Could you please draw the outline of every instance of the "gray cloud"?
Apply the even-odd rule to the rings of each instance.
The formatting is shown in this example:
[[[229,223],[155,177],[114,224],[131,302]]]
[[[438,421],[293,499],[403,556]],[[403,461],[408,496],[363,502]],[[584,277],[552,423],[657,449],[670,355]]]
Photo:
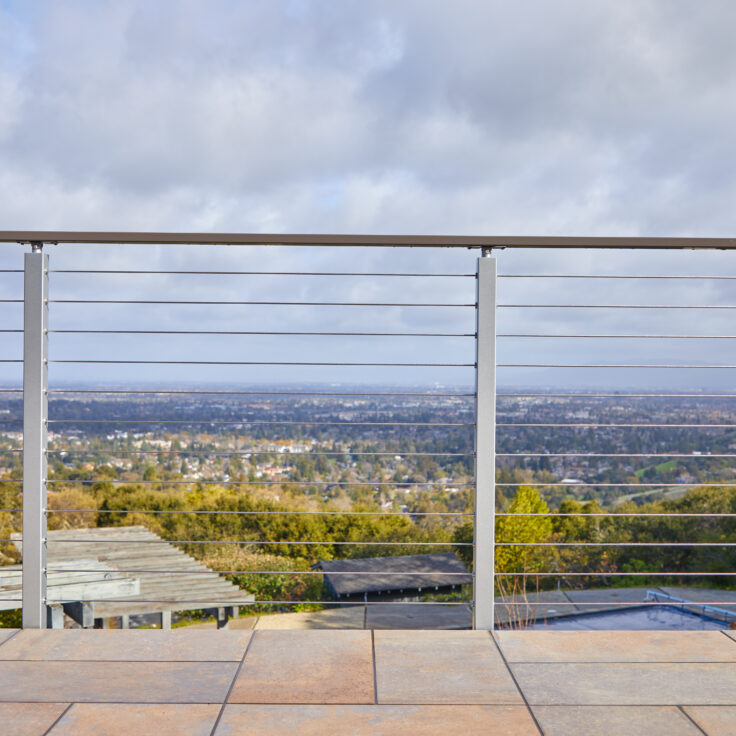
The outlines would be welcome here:
[[[730,235],[734,232],[736,184],[736,51],[731,38],[736,8],[725,0],[621,0],[605,2],[527,0],[523,3],[415,0],[268,2],[7,2],[0,4],[0,216],[4,228],[555,234]],[[470,252],[296,250],[121,248],[51,248],[56,267],[92,267],[221,268],[472,272],[475,258]],[[270,294],[353,299],[465,300],[469,286],[461,280],[331,282],[278,278],[190,284],[173,278],[87,280],[58,277],[52,283],[58,294],[87,296],[117,288],[132,298],[147,294],[265,298]],[[505,253],[500,254],[501,269],[527,272],[736,273],[730,254]],[[501,297],[553,302],[568,298],[733,303],[731,283],[569,282],[501,283]],[[510,332],[537,327],[552,330],[662,331],[672,328],[728,333],[729,312],[689,313],[509,312],[498,317]],[[552,341],[533,347],[535,359],[627,355],[633,362],[655,347],[660,358],[687,362],[693,343],[658,345]],[[382,322],[394,329],[468,330],[468,314],[394,309]],[[214,309],[166,311],[154,316],[166,324],[237,324],[243,315]],[[376,322],[376,313],[345,310],[329,318],[343,330]],[[323,311],[294,310],[285,318],[304,329],[324,322]],[[341,345],[357,354],[396,355],[396,343],[367,348],[357,342]],[[527,342],[502,343],[512,360],[531,354]],[[19,248],[0,248],[1,267],[18,267]],[[135,314],[99,310],[108,324],[123,324]],[[285,313],[252,313],[248,317],[275,326]],[[0,290],[9,294],[18,286],[8,274],[0,279]],[[401,346],[408,355],[432,355],[427,347]],[[70,309],[58,316],[73,322],[90,316]],[[330,347],[319,341],[303,350],[314,356]],[[724,340],[717,349],[724,361],[734,352]],[[447,342],[441,351],[465,355],[467,351]],[[223,343],[215,351],[234,356],[237,347]],[[253,349],[286,353],[261,340]],[[94,347],[104,352],[117,348],[104,340]],[[2,319],[17,320],[9,306]],[[458,377],[439,371],[438,381]],[[150,350],[142,342],[125,349]]]

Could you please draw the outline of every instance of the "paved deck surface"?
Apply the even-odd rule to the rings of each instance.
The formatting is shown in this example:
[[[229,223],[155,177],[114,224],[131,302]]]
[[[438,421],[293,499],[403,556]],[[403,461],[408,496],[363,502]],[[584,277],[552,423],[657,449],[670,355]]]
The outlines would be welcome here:
[[[0,630],[0,732],[5,736],[180,735],[211,736],[271,735],[330,736],[448,735],[560,736],[626,734],[630,736],[724,736],[736,733],[736,632],[696,632],[504,631],[491,636],[481,631],[337,630],[257,630],[188,631]]]

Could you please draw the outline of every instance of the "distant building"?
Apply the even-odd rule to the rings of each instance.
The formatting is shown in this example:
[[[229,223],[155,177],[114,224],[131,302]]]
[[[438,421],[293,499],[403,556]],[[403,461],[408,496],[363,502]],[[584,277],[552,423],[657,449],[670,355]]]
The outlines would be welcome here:
[[[356,602],[382,600],[413,601],[420,600],[425,593],[449,593],[463,585],[472,583],[472,576],[461,561],[452,553],[321,561],[313,567],[324,572],[324,584],[327,596],[335,600]]]

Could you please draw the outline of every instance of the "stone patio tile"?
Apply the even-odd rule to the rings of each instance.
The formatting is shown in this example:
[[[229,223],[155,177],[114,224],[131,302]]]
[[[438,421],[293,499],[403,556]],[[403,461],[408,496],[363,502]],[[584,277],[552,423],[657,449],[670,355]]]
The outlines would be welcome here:
[[[614,734],[624,734],[628,736],[703,736],[698,728],[675,706],[534,706],[533,711],[546,736],[610,736]]]
[[[476,705],[460,706],[426,705],[422,706],[378,705],[367,706],[327,705],[261,705],[255,706],[227,705],[214,736],[244,736],[254,734],[262,736],[367,736],[447,736],[452,733],[467,736],[538,736],[539,732],[525,706]]]
[[[700,727],[709,736],[732,736],[736,729],[736,707],[722,706],[688,706],[684,708],[687,713]]]
[[[123,733],[132,736],[209,736],[219,713],[221,705],[206,705],[136,704],[132,705],[118,704],[78,703],[73,705],[48,734],[52,736],[118,736]]]
[[[0,628],[0,647],[5,642],[15,635],[19,630],[17,629],[4,629]]]
[[[577,663],[563,664],[515,663],[510,665],[530,705],[699,705],[703,704],[736,705],[736,666],[731,663],[706,664],[702,663]]]
[[[365,620],[365,606],[346,606],[341,608],[318,611],[265,615],[259,618],[254,628],[258,630],[265,629],[363,629]]]
[[[2,661],[0,665],[0,702],[112,702],[187,703],[214,703],[223,701],[237,669],[237,663],[231,662],[214,663],[208,662],[193,663],[155,662],[108,662]]]
[[[510,674],[488,633],[484,631],[375,631],[375,649],[378,702],[397,704],[518,704],[523,702]]]
[[[731,647],[720,631],[497,631],[495,635],[507,661],[514,662],[736,662],[736,644]]]
[[[327,630],[287,631],[256,630],[242,667],[229,699],[230,703],[373,703],[375,699],[371,633],[366,631],[335,631]]]
[[[606,610],[619,611],[625,608],[619,603],[640,603],[645,600],[647,591],[652,588],[640,587],[642,588],[610,588],[578,590],[569,590],[564,592],[568,599],[576,604],[577,612],[581,613]]]
[[[736,641],[736,630],[724,630],[723,633],[725,634]]]
[[[470,629],[472,625],[472,614],[469,607],[461,606],[434,606],[403,604],[387,606],[368,606],[366,618],[366,628],[373,629]]]
[[[543,621],[549,618],[557,618],[561,616],[570,615],[578,612],[577,606],[572,605],[563,592],[557,591],[546,591],[538,593],[526,593],[521,595],[497,597],[495,601],[496,622],[500,625],[511,624],[522,621],[528,622],[535,621]]]
[[[0,732],[5,736],[43,736],[54,722],[64,711],[69,705],[65,703],[0,703]]]
[[[0,660],[58,660],[111,661],[240,661],[252,635],[252,631],[210,631],[179,629],[171,631],[151,630],[99,630],[87,629],[53,630],[25,629],[4,646],[0,647]]]

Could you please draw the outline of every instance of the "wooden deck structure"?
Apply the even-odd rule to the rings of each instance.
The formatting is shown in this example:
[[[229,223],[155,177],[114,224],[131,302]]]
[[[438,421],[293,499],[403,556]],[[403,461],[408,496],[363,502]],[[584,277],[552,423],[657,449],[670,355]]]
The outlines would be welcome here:
[[[172,611],[211,609],[216,614],[219,626],[225,626],[228,618],[237,616],[239,604],[255,598],[180,549],[142,526],[55,530],[48,533],[47,564],[49,571],[48,601],[52,610],[50,616],[54,626],[61,625],[61,601],[75,600],[74,604],[63,604],[63,610],[84,627],[97,626],[108,627],[111,619],[120,618],[121,628],[128,628],[130,615],[160,614],[161,628],[170,628]],[[104,566],[104,573],[117,582],[127,581],[128,589],[112,586],[100,587],[100,566]],[[98,587],[72,595],[68,594],[91,577],[99,583]],[[51,583],[63,568],[66,588]],[[22,553],[22,542],[16,544]]]

